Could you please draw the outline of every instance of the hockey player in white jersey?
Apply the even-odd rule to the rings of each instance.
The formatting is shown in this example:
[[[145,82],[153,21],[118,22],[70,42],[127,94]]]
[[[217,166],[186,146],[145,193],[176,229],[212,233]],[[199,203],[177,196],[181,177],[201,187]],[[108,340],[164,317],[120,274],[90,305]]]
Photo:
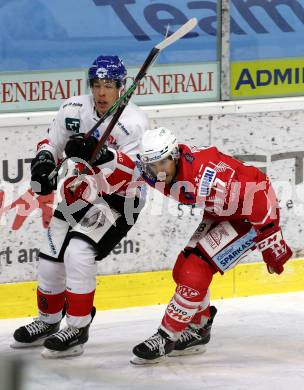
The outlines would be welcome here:
[[[88,339],[89,327],[95,313],[93,303],[96,284],[97,261],[105,258],[127,233],[132,226],[128,222],[124,210],[125,198],[120,194],[104,195],[103,198],[111,212],[111,217],[100,207],[90,204],[74,213],[72,220],[77,222],[73,225],[66,216],[61,207],[57,207],[46,233],[46,238],[39,255],[37,298],[39,315],[33,322],[14,331],[14,342],[11,346],[15,348],[30,347],[36,345],[45,345],[41,355],[47,358],[80,355],[83,351],[83,345]],[[38,144],[37,153],[31,164],[32,186],[35,193],[45,195],[50,193],[57,188],[56,178],[49,181],[48,177],[66,152],[67,156],[89,161],[97,143],[111,119],[111,115],[90,137],[84,136],[120,96],[124,88],[127,73],[124,64],[118,56],[99,56],[88,70],[88,78],[92,94],[72,97],[62,104],[44,139]],[[114,149],[128,154],[131,158],[135,159],[143,132],[149,127],[147,115],[130,101],[108,139],[108,146]],[[135,194],[133,221],[136,221],[141,208],[141,200]],[[60,330],[60,324],[66,310],[67,327]],[[100,163],[107,157],[100,154]]]

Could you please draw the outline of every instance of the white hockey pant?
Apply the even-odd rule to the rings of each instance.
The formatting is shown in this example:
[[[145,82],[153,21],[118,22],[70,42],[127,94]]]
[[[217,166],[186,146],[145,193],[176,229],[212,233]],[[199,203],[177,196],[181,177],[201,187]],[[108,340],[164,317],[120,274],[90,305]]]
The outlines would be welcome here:
[[[77,311],[77,301],[79,301],[79,306],[83,305],[82,301],[94,293],[96,286],[97,265],[95,260],[96,252],[91,244],[78,238],[72,238],[69,243],[65,251],[64,258],[64,263],[60,263],[40,258],[38,273],[38,288],[43,295],[57,295],[66,292],[68,304],[67,315],[67,323],[72,326],[79,327],[85,326],[90,322],[91,318],[90,314],[85,315],[81,315],[81,310]],[[49,323],[53,323],[58,322],[61,318],[61,310],[56,313],[48,313],[48,310],[44,311],[40,311],[40,319]]]

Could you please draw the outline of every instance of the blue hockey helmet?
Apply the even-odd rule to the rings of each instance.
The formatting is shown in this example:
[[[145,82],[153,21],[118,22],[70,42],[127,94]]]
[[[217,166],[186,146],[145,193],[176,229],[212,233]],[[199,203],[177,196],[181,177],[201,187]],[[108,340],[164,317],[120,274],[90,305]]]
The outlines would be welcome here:
[[[122,60],[117,56],[104,56],[100,55],[102,56],[97,57],[88,71],[88,78],[91,85],[91,81],[95,79],[107,79],[116,80],[118,88],[125,84],[125,80],[126,78],[127,72]]]

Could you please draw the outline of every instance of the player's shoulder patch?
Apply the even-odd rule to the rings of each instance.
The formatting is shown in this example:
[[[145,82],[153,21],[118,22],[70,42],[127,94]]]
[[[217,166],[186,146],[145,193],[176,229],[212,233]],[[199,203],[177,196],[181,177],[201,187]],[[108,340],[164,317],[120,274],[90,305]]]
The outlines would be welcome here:
[[[65,126],[68,131],[71,131],[75,133],[79,133],[80,127],[80,119],[77,118],[65,117]]]
[[[61,108],[61,112],[64,118],[65,128],[69,131],[76,133],[79,133],[80,129],[81,116],[81,112],[84,108],[85,111],[90,104],[89,95],[83,95],[81,96],[74,96],[68,99],[62,104]]]

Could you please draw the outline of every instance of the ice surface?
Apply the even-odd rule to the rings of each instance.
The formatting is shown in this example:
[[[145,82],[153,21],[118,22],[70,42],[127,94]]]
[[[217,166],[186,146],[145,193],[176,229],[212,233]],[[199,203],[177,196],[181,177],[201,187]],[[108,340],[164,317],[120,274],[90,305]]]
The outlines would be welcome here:
[[[24,362],[24,370],[22,390],[37,390],[51,388],[56,390],[79,389],[93,390],[98,389],[176,389],[194,389],[269,390],[304,389],[304,292],[213,301],[219,310],[214,323],[211,341],[205,354],[192,356],[169,358],[163,363],[152,366],[133,367],[129,362],[132,355],[132,347],[151,335],[156,330],[164,310],[164,306],[155,306],[98,312],[91,327],[90,339],[82,356],[57,360],[43,360],[40,356],[41,347],[24,350],[11,350],[9,346],[14,328],[31,321],[27,319],[0,320],[0,356],[7,361],[9,357],[19,359]],[[0,389],[11,390],[0,385]]]

